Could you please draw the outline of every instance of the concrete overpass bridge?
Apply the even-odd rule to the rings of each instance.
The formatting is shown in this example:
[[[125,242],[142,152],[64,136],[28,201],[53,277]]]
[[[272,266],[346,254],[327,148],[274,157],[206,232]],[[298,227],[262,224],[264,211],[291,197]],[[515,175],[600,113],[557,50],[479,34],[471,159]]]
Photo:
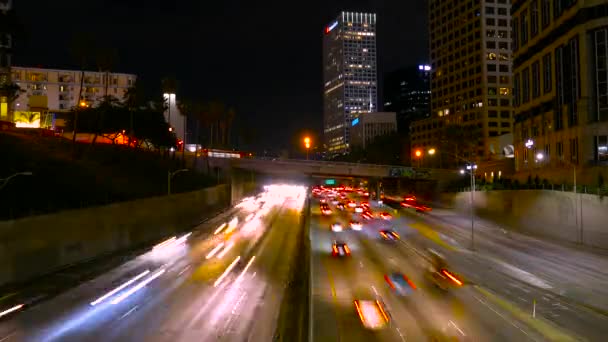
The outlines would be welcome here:
[[[215,170],[229,170],[234,169],[252,171],[256,173],[272,176],[291,178],[311,177],[326,178],[345,178],[349,179],[360,178],[365,178],[373,181],[380,180],[388,181],[389,178],[398,185],[395,186],[399,189],[404,182],[427,184],[432,181],[436,190],[442,189],[450,183],[463,177],[457,170],[438,169],[407,167],[403,166],[321,161],[311,161],[295,159],[263,158],[209,158],[209,167]],[[198,168],[202,170],[207,167],[207,161],[203,159],[198,162]]]

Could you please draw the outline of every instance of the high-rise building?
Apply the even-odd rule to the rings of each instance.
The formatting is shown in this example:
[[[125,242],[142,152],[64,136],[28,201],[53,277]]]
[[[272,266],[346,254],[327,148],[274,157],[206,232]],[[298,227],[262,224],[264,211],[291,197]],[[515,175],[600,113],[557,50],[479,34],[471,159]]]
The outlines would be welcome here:
[[[411,127],[412,141],[412,150],[434,148],[444,153],[444,160],[452,158],[478,161],[492,158],[492,146],[494,138],[512,132],[512,88],[511,31],[510,0],[478,1],[446,0],[429,0],[429,17],[431,72],[431,118],[414,122]],[[456,127],[472,136],[464,141],[447,137],[448,127]]]
[[[408,135],[411,122],[430,117],[430,77],[431,69],[430,65],[418,65],[404,68],[385,74],[383,91],[384,105],[384,110],[388,112],[395,112],[397,116],[397,124],[398,132],[402,135]]]
[[[375,138],[391,134],[397,130],[396,112],[376,112],[374,113],[368,113],[355,119],[351,123],[351,144],[353,147],[357,146],[365,149],[367,145],[371,143]]]
[[[10,13],[12,6],[12,0],[0,0],[0,121],[8,122],[12,122],[12,119],[10,109],[10,101],[14,94],[14,90],[12,89],[11,72],[12,39],[11,30],[11,21]]]
[[[514,139],[517,175],[524,179],[529,176],[543,178],[553,183],[598,185],[601,173],[606,177],[605,168],[608,164],[608,6],[605,2],[565,0],[559,1],[539,0],[513,0],[514,99],[515,109]]]
[[[376,26],[376,14],[370,13],[341,12],[339,16],[324,28],[323,47],[324,103],[324,145],[329,155],[348,152],[350,144],[350,126],[352,121],[361,115],[377,111]]]

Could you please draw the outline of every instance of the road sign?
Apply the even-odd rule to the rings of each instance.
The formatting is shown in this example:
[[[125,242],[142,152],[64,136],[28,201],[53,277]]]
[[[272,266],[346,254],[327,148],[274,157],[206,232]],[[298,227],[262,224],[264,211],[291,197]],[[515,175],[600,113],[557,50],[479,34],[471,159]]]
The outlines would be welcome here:
[[[326,185],[335,185],[336,183],[335,184],[335,179],[326,179],[325,182]]]

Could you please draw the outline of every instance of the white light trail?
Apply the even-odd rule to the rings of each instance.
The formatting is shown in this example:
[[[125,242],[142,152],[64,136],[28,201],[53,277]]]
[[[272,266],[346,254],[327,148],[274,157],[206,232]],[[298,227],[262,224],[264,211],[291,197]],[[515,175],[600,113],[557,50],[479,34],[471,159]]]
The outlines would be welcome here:
[[[114,305],[118,304],[131,295],[139,290],[164,273],[165,271],[166,270],[162,269],[161,270],[155,273],[134,287],[130,289],[120,296],[112,301],[111,304],[115,304]]]
[[[190,233],[192,232],[188,233],[181,237],[175,241],[175,244],[180,244],[185,242],[192,233]]]
[[[133,283],[143,277],[147,275],[151,271],[147,270],[128,281],[111,291],[94,301],[90,303],[91,306],[95,306],[109,297],[115,294]]]
[[[2,317],[18,310],[19,310],[24,307],[24,304],[21,304],[17,305],[4,311],[0,312],[0,317]]]
[[[207,254],[206,259],[210,259],[211,258],[224,246],[224,242],[222,242],[219,244],[214,248]]]
[[[228,224],[224,223],[218,227],[214,233],[214,235],[216,235],[220,233],[226,226]]]
[[[245,220],[247,222],[251,221],[254,217],[255,215],[252,213],[248,215]]]
[[[234,246],[234,244],[233,242],[229,242],[223,250],[219,253],[217,257],[221,259],[222,258],[226,255],[229,250]]]
[[[238,261],[239,261],[241,257],[239,255],[226,269],[219,278],[215,281],[214,286],[215,287],[217,287],[229,273],[236,265]]]
[[[172,243],[176,240],[176,237],[174,236],[160,243],[153,247],[153,250],[156,250],[164,247]]]
[[[256,257],[257,256],[253,256],[247,264],[246,266],[240,274],[238,278],[237,277],[237,282],[239,282],[245,274],[252,264]]]

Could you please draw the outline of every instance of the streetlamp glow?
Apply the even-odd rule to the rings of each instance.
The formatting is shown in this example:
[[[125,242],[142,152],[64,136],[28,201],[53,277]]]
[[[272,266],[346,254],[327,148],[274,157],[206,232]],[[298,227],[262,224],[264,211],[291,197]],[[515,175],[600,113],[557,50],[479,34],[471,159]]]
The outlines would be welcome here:
[[[430,155],[434,155],[436,152],[437,151],[433,148],[432,148],[428,150],[428,154]]]
[[[308,161],[309,157],[309,150],[311,146],[311,138],[307,136],[307,137],[304,138],[304,143],[306,150],[306,158]]]
[[[464,175],[465,174],[465,170],[464,169],[460,169],[460,174]]]
[[[415,156],[417,157],[421,157],[422,153],[420,150],[416,150],[415,152]]]
[[[537,152],[536,159],[539,160],[543,160],[544,158],[544,157],[543,153],[539,152],[538,154]]]

